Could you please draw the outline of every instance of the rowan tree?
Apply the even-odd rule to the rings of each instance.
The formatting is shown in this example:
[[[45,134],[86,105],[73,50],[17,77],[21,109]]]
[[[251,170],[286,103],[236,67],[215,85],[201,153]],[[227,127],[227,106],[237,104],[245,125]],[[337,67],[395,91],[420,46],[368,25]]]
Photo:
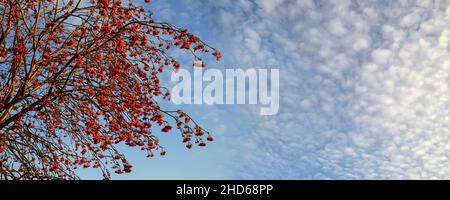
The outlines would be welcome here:
[[[99,168],[106,180],[111,177],[110,171],[119,174],[132,172],[132,166],[117,147],[124,144],[146,152],[152,158],[155,154],[164,155],[165,151],[156,135],[178,129],[183,143],[190,149],[193,145],[205,146],[205,142],[213,140],[209,133],[202,128],[184,112],[177,110],[164,110],[157,101],[170,99],[168,89],[160,85],[160,75],[165,71],[180,68],[180,64],[170,54],[172,48],[179,48],[193,55],[196,60],[203,54],[213,54],[219,61],[221,54],[184,29],[179,28],[169,23],[154,21],[153,13],[133,1],[109,0],[0,0],[0,24],[1,28],[0,45],[0,179],[77,179],[77,168]]]

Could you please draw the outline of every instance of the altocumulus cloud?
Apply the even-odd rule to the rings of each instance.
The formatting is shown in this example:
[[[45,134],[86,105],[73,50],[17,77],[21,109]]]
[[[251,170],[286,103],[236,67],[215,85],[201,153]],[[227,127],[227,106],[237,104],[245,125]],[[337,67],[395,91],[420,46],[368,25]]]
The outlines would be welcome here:
[[[294,179],[298,178],[341,179],[417,179],[450,178],[450,75],[450,12],[449,1],[443,0],[358,1],[280,0],[212,0],[208,1],[190,1],[189,5],[199,14],[212,16],[216,28],[227,35],[225,52],[230,62],[239,67],[271,67],[280,68],[280,113],[274,116],[258,116],[258,109],[248,108],[246,115],[252,119],[251,131],[239,134],[236,139],[238,164],[236,177],[249,179],[268,178]]]

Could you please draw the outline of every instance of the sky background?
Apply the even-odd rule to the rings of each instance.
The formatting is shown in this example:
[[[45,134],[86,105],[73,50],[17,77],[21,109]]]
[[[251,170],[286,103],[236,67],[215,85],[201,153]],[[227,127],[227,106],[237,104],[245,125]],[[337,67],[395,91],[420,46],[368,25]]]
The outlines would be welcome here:
[[[170,22],[178,26],[187,28],[209,44],[221,50],[224,56],[223,61],[206,60],[209,68],[280,68],[280,110],[277,115],[259,116],[259,106],[249,105],[166,105],[185,110],[214,135],[215,141],[204,148],[188,150],[181,143],[181,137],[174,132],[160,137],[168,152],[166,156],[147,159],[144,154],[134,150],[125,150],[130,162],[135,165],[133,173],[127,175],[113,176],[113,179],[450,179],[450,0],[400,0],[396,1],[304,0],[154,0],[147,6],[157,20]],[[81,177],[87,179],[99,178],[99,174],[91,169],[81,172]],[[187,69],[192,65],[192,58],[180,55],[180,59]],[[169,74],[165,80],[170,81]]]

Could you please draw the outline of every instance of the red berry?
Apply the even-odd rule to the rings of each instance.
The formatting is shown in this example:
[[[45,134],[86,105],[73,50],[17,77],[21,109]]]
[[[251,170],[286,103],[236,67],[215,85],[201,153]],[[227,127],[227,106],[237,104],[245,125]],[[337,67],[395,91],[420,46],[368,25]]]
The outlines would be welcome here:
[[[162,130],[162,132],[168,132],[173,128],[169,125],[165,126]]]

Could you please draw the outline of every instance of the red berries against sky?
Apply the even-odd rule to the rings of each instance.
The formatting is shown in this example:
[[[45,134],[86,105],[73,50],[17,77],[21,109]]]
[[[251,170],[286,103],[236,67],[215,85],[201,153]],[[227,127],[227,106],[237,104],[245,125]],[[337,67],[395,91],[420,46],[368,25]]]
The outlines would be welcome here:
[[[168,125],[166,126],[160,131],[165,132],[169,132],[172,128],[172,127]]]
[[[127,2],[118,0],[92,0],[84,3],[72,0],[53,1],[47,0],[25,1],[7,1],[0,1],[1,25],[4,31],[0,45],[0,179],[53,179],[57,178],[66,179],[77,178],[75,170],[79,168],[99,168],[103,173],[105,178],[110,178],[110,169],[118,174],[132,172],[132,166],[115,145],[122,144],[147,152],[147,157],[153,157],[157,151],[161,155],[167,154],[158,139],[157,134],[177,129],[187,149],[191,149],[193,145],[206,146],[205,139],[212,142],[212,137],[183,111],[165,111],[158,103],[158,99],[168,99],[170,95],[165,87],[160,85],[159,75],[167,68],[179,69],[181,65],[167,53],[173,48],[177,47],[193,54],[194,58],[198,58],[199,54],[211,52],[218,60],[223,56],[186,30],[177,28],[167,23],[155,22],[147,11]]]
[[[216,58],[217,61],[221,61],[219,60],[223,57],[222,56],[221,52],[217,51],[216,50],[213,54]]]

